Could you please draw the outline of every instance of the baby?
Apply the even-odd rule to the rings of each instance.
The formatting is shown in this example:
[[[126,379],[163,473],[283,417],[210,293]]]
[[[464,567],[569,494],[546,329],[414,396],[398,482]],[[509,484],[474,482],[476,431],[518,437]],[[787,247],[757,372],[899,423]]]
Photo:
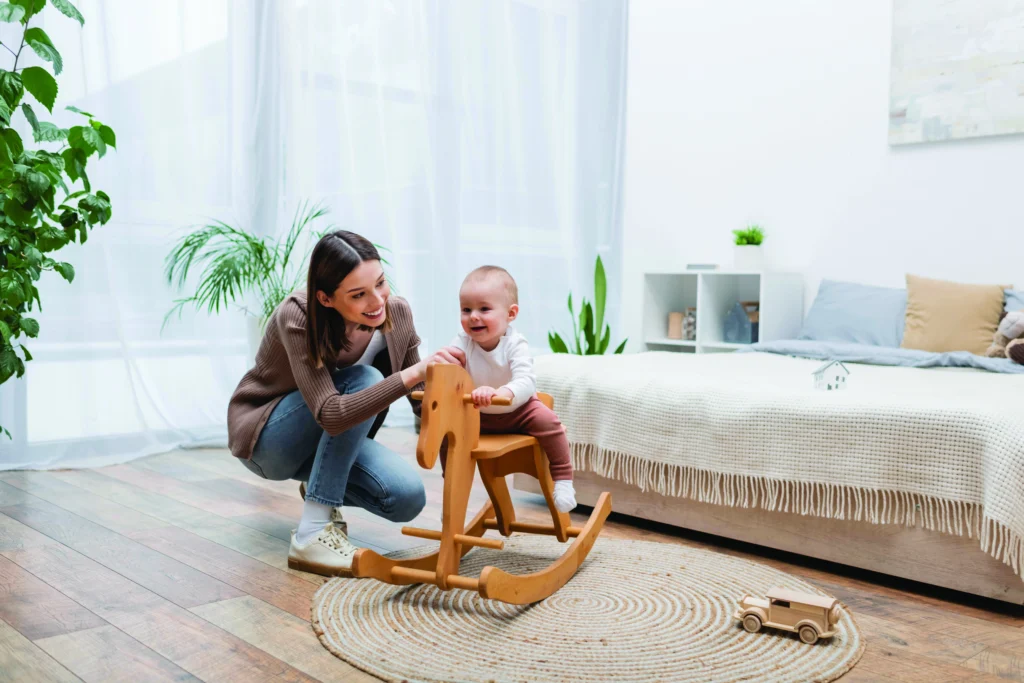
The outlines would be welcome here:
[[[555,413],[541,402],[536,395],[536,381],[526,339],[509,326],[519,313],[517,285],[506,269],[494,266],[483,266],[471,272],[465,279],[460,290],[461,322],[463,330],[451,344],[464,352],[466,369],[477,387],[472,393],[475,405],[481,410],[481,433],[516,433],[534,436],[547,455],[554,484],[554,504],[559,511],[567,512],[576,507],[573,473],[565,430]],[[508,397],[512,402],[510,406],[492,405],[495,396]],[[442,469],[446,461],[442,452]]]

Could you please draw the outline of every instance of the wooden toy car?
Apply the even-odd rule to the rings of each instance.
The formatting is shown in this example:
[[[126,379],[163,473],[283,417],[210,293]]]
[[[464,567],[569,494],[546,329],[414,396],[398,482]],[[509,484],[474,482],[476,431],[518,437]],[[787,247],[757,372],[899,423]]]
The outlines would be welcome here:
[[[765,626],[796,632],[804,643],[813,644],[820,638],[832,638],[836,632],[834,627],[841,615],[838,600],[813,594],[798,592],[780,588],[774,588],[766,594],[766,599],[745,595],[740,602],[740,607],[734,615],[748,632],[755,633]]]

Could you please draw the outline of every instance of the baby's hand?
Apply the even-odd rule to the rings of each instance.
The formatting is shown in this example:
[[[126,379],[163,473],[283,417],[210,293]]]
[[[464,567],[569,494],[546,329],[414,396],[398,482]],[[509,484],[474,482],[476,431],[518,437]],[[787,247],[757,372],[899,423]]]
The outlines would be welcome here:
[[[488,386],[483,386],[476,389],[471,393],[475,407],[490,407],[492,399],[498,392],[493,388]]]

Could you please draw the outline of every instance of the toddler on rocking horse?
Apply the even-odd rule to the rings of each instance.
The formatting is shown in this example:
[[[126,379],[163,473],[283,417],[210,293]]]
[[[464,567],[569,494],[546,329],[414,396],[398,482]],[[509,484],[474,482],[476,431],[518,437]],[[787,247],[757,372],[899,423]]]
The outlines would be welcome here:
[[[518,316],[518,293],[515,281],[505,269],[495,266],[481,266],[467,275],[460,289],[461,322],[463,331],[450,343],[465,353],[465,367],[477,388],[472,393],[473,403],[480,411],[480,433],[517,433],[535,437],[547,455],[554,484],[553,499],[558,512],[568,512],[576,507],[573,472],[565,430],[555,413],[536,397],[536,381],[526,339],[509,325]],[[511,399],[511,405],[501,406],[491,404],[494,396]],[[446,461],[446,444],[442,444],[440,456],[443,474]]]

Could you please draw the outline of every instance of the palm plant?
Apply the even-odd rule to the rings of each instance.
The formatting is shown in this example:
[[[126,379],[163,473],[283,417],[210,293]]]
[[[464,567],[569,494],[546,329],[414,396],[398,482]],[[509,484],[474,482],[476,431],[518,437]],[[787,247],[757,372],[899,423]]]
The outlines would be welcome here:
[[[611,338],[610,326],[604,322],[607,287],[606,275],[601,258],[598,255],[595,266],[594,287],[594,306],[584,297],[578,319],[573,307],[572,292],[568,297],[568,307],[573,325],[572,347],[570,347],[557,332],[549,332],[549,346],[554,353],[573,353],[577,355],[597,355],[604,354],[608,348]],[[628,339],[624,339],[613,353],[620,354],[624,351]]]
[[[164,324],[176,312],[179,316],[184,308],[193,307],[214,315],[233,303],[240,309],[265,321],[288,295],[302,286],[306,275],[304,266],[308,258],[308,251],[298,254],[297,248],[303,235],[320,219],[329,212],[319,204],[311,206],[305,201],[297,210],[290,228],[281,240],[262,238],[218,220],[198,228],[182,237],[165,259],[165,275],[169,284],[181,291],[192,271],[202,268],[194,294],[176,301],[165,317]],[[237,302],[251,296],[258,298],[260,310],[255,313]],[[336,226],[328,225],[325,229],[310,231],[313,243]]]

